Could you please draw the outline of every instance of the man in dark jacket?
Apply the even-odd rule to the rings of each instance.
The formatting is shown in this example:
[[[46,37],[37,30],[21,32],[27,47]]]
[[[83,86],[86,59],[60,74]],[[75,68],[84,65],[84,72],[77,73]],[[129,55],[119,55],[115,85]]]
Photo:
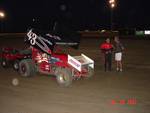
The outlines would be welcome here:
[[[100,45],[100,48],[103,54],[104,54],[105,61],[104,65],[105,69],[106,72],[107,70],[111,71],[112,61],[112,54],[113,46],[110,42],[110,40],[108,37],[105,42]]]

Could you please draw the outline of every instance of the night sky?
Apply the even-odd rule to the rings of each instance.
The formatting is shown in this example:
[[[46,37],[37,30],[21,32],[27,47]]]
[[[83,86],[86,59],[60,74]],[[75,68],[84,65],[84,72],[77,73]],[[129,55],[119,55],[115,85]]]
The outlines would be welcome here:
[[[110,8],[107,0],[0,0],[0,10],[4,10],[6,14],[6,18],[2,21],[1,20],[3,29],[6,33],[7,31],[12,32],[17,32],[26,31],[27,28],[32,26],[41,28],[42,29],[52,29],[52,26],[53,28],[55,22],[62,23],[72,28],[73,29],[81,30],[86,29],[93,29],[91,30],[100,29],[109,29],[110,27]],[[117,7],[114,9],[113,14],[113,24],[117,29],[124,28],[130,28],[149,29],[150,27],[150,6],[148,0],[117,0]]]

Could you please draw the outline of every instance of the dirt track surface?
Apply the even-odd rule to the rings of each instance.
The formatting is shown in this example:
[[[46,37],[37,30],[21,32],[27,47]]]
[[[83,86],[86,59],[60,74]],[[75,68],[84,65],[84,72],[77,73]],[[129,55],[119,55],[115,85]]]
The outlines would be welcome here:
[[[23,78],[16,72],[11,69],[4,69],[0,66],[0,113],[150,113],[150,51],[149,53],[150,46],[149,41],[141,40],[134,40],[124,39],[122,40],[125,45],[126,49],[124,56],[124,71],[121,73],[116,72],[113,64],[113,72],[104,72],[103,66],[102,59],[98,46],[104,40],[94,39],[81,39],[81,45],[78,51],[76,50],[72,50],[69,52],[73,55],[78,55],[79,53],[83,53],[95,60],[95,75],[91,79],[85,80],[80,80],[74,81],[71,87],[65,88],[59,87],[54,78],[47,76],[39,74],[31,78]],[[19,38],[11,38],[0,38],[0,47],[6,46],[10,46],[18,48],[24,48],[23,39]],[[12,79],[16,77],[19,81],[19,86],[12,86]],[[130,99],[136,99],[136,104],[131,105],[126,102]],[[125,104],[122,105],[118,102],[121,100],[126,100]],[[116,101],[116,104],[111,104],[112,100]]]

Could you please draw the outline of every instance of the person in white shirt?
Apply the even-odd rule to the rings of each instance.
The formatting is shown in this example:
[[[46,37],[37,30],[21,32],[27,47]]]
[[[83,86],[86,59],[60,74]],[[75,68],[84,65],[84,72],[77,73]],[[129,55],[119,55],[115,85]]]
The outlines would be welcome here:
[[[122,72],[123,71],[122,67],[123,69],[122,62],[122,53],[124,49],[124,47],[120,41],[118,36],[115,36],[114,41],[115,42],[114,46],[115,56],[116,66],[116,70]]]

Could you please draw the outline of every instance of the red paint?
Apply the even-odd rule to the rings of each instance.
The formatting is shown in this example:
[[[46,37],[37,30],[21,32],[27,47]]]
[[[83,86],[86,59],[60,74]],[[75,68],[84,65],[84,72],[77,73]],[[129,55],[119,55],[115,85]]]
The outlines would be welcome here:
[[[121,105],[125,105],[126,104],[126,100],[123,100],[123,99],[119,101],[120,106]]]
[[[105,50],[109,49],[112,49],[113,48],[112,44],[108,43],[104,42],[106,43],[102,43],[104,44],[100,45],[100,49],[107,49]]]
[[[111,104],[114,105],[117,103],[115,100],[111,100]]]
[[[22,53],[17,52],[17,50],[13,48],[3,48],[2,51],[3,51],[0,57],[3,59],[6,59],[8,61],[14,61],[18,59],[23,59],[24,57],[28,57],[31,55],[20,54]],[[14,54],[13,51],[16,51]]]
[[[128,102],[126,102],[130,105],[136,105],[137,104],[137,100],[135,99],[128,99]]]
[[[133,98],[131,99],[126,99],[128,100],[122,99],[118,100],[117,98],[117,100],[113,99],[111,101],[111,105],[117,105],[115,104],[122,105],[136,105],[137,104],[137,100]]]

